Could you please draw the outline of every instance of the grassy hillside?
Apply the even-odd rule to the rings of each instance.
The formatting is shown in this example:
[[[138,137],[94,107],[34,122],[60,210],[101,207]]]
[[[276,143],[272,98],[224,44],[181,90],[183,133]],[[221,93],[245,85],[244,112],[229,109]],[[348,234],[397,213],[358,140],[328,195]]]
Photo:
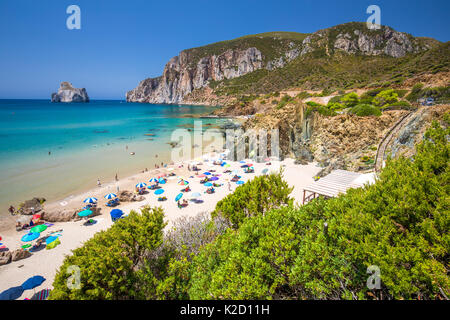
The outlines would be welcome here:
[[[297,58],[283,68],[271,71],[265,70],[259,70],[238,78],[226,80],[212,85],[217,95],[230,94],[258,94],[272,92],[298,86],[307,89],[317,90],[328,89],[344,89],[364,87],[373,87],[399,85],[406,79],[424,73],[448,72],[450,68],[450,42],[439,44],[433,49],[417,54],[411,54],[401,58],[396,58],[385,56],[373,56],[353,55],[342,53],[337,53],[331,56],[327,55],[324,50],[319,50]]]

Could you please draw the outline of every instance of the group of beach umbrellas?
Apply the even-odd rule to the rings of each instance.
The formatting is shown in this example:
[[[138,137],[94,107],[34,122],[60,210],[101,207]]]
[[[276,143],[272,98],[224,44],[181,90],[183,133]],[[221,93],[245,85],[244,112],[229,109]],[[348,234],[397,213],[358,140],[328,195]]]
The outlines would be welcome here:
[[[22,295],[25,290],[30,290],[35,288],[42,284],[46,279],[39,275],[28,278],[22,285],[10,288],[0,293],[0,300],[14,300],[18,299]],[[32,296],[31,300],[44,300],[48,297],[50,290],[48,289],[44,289],[36,293]]]

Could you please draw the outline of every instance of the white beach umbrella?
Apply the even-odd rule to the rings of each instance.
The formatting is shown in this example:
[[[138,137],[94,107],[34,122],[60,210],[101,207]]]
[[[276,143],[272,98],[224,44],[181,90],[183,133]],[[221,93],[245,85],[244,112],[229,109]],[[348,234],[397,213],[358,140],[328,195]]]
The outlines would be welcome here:
[[[110,200],[108,199],[113,199],[117,197],[117,195],[113,193],[110,193],[106,195],[105,194],[104,198]]]
[[[97,198],[93,197],[89,197],[87,198],[82,202],[87,203],[95,203],[99,200]]]

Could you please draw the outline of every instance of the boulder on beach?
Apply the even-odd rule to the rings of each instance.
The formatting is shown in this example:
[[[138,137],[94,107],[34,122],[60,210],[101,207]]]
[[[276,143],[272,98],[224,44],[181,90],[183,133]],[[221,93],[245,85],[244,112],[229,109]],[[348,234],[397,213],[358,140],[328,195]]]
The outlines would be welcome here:
[[[136,195],[132,192],[125,190],[122,191],[118,193],[118,197],[120,202],[128,202],[141,201],[145,200],[145,197]]]
[[[78,221],[84,218],[78,216],[77,213],[81,211],[81,209],[55,209],[57,210],[47,211],[42,213],[41,218],[42,219],[48,222],[59,222]],[[88,217],[92,217],[97,216],[101,214],[101,208],[94,208],[90,210],[94,212]]]
[[[4,252],[0,252],[0,265],[4,265],[10,263],[12,258],[12,253],[9,251],[2,251]]]
[[[28,251],[21,248],[20,249],[14,250],[12,253],[11,259],[12,261],[16,261],[24,259],[30,257],[32,254]]]
[[[18,213],[24,215],[31,215],[39,212],[43,209],[41,204],[45,202],[45,198],[39,198],[35,197],[35,198],[26,201],[22,204],[18,210]]]

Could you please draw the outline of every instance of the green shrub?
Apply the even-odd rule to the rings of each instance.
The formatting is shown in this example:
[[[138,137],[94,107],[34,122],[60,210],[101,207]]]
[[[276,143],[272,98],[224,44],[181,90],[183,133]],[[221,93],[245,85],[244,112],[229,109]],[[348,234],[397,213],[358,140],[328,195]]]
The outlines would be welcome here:
[[[350,108],[350,113],[354,114],[358,116],[373,116],[371,115],[379,116],[382,114],[381,113],[380,109],[374,106],[366,104],[359,104],[351,109]]]
[[[278,207],[292,204],[293,200],[289,196],[293,189],[282,179],[282,173],[259,176],[238,187],[234,192],[218,202],[215,209],[211,214],[212,217],[222,216],[228,220],[236,230],[242,222],[249,217],[264,214],[267,210]]]
[[[397,102],[399,101],[398,96],[398,95],[393,89],[389,89],[387,90],[381,91],[381,92],[377,94],[373,100],[373,104],[377,106],[381,107],[388,104],[392,104]]]
[[[64,299],[79,300],[92,299],[96,300],[113,299],[143,299],[154,298],[156,294],[156,275],[149,271],[147,265],[142,263],[146,253],[160,247],[163,242],[164,214],[162,209],[145,207],[140,214],[133,211],[126,217],[117,221],[108,230],[99,232],[81,247],[74,250],[72,255],[67,257],[56,275],[51,293],[49,298],[59,300]],[[68,289],[67,282],[70,276],[67,272],[68,267],[73,265],[80,268],[81,289]],[[152,264],[156,264],[160,261],[152,261]]]
[[[354,92],[352,92],[345,95],[345,96],[341,98],[341,102],[347,107],[352,107],[356,106],[359,102],[358,95]]]

